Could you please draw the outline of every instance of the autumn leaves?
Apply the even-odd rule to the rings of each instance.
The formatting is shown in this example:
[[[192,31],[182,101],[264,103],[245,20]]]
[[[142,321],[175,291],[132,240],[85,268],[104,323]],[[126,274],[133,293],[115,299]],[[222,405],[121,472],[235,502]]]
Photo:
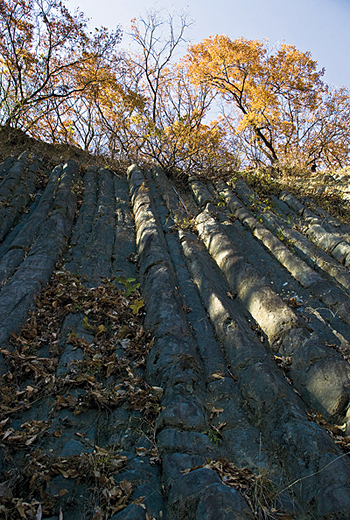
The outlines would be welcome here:
[[[107,154],[113,159],[141,162],[155,161],[164,168],[175,170],[213,172],[227,167],[234,168],[242,164],[270,164],[282,168],[301,166],[308,169],[316,162],[319,167],[342,167],[348,162],[350,149],[349,129],[350,113],[349,94],[345,88],[333,89],[322,81],[323,72],[308,52],[300,52],[292,45],[283,44],[271,49],[266,42],[241,38],[232,40],[226,35],[212,36],[200,43],[189,46],[186,57],[176,61],[178,52],[185,41],[186,31],[191,24],[183,14],[165,19],[157,12],[147,12],[144,18],[133,19],[130,34],[134,42],[134,52],[120,48],[121,30],[110,32],[104,28],[89,32],[84,15],[78,12],[73,15],[58,0],[0,0],[0,30],[2,37],[0,45],[1,80],[0,85],[0,122],[26,131],[36,137],[52,142],[73,144],[93,153]],[[210,121],[210,110],[215,100],[221,100],[221,114]]]
[[[110,32],[103,28],[96,30],[93,34],[88,32],[87,23],[83,14],[78,12],[72,15],[60,0],[0,0],[0,75],[0,120],[1,124],[23,129],[35,137],[54,142],[72,142],[71,135],[78,131],[80,122],[78,116],[79,111],[84,112],[84,104],[86,99],[94,95],[95,87],[110,81],[110,74],[106,75],[114,56],[114,50],[121,37],[121,30]],[[79,140],[84,142],[84,131]]]
[[[253,161],[286,164],[303,164],[308,167],[316,160],[325,166],[344,165],[349,157],[349,139],[347,129],[350,114],[349,95],[345,89],[332,89],[321,80],[324,70],[317,70],[317,62],[311,59],[311,52],[300,52],[292,45],[282,44],[273,51],[269,50],[268,44],[255,40],[237,39],[232,41],[227,36],[222,35],[210,38],[190,47],[188,56],[189,72],[196,84],[204,83],[216,91],[224,101],[224,118],[226,125],[230,128],[248,157]]]

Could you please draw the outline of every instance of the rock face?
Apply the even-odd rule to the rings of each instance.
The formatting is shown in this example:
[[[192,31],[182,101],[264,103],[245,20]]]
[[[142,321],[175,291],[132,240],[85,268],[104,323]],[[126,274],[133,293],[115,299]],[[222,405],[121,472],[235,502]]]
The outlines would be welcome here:
[[[1,397],[0,511],[4,518],[92,519],[247,520],[258,518],[259,507],[270,507],[271,515],[284,512],[286,518],[335,520],[350,519],[350,460],[338,445],[345,447],[350,433],[350,301],[350,230],[307,201],[300,201],[285,192],[265,207],[241,180],[231,187],[223,182],[206,186],[191,176],[188,191],[180,194],[160,169],[142,171],[134,165],[122,177],[106,169],[90,167],[82,177],[74,161],[60,164],[42,179],[44,164],[27,152],[19,157],[9,157],[0,167],[0,307]],[[139,345],[145,330],[136,323],[142,318],[153,339]],[[37,339],[55,324],[54,340]],[[109,320],[100,323],[102,309]],[[51,306],[52,319],[43,311]],[[140,298],[134,299],[140,283]]]

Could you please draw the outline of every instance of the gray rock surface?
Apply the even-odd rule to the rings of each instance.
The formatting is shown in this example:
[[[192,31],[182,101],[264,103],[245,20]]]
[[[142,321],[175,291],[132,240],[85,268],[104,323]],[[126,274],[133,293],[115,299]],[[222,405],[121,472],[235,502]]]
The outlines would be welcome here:
[[[337,445],[342,435],[350,435],[350,367],[346,354],[350,346],[349,257],[347,228],[310,203],[283,193],[271,207],[264,207],[259,198],[245,183],[205,185],[192,176],[187,191],[178,187],[158,168],[143,171],[133,164],[124,175],[91,165],[81,179],[77,164],[70,160],[48,172],[44,190],[36,182],[41,161],[27,152],[18,157],[9,157],[0,166],[0,285],[0,334],[2,390],[13,383],[17,363],[23,363],[25,376],[18,382],[19,408],[12,410],[10,401],[1,418],[0,489],[5,491],[9,475],[14,479],[24,465],[31,472],[31,488],[16,489],[24,498],[32,494],[38,504],[48,499],[53,503],[42,518],[95,519],[110,500],[108,520],[252,520],[258,517],[250,506],[249,489],[231,485],[228,475],[219,472],[219,464],[229,464],[239,472],[252,471],[259,483],[265,478],[275,493],[270,505],[298,520],[350,520],[350,461]],[[103,288],[114,287],[116,300],[123,293],[126,300],[139,282],[142,300],[140,314],[153,337],[148,355],[135,354],[129,326],[115,332],[106,376],[102,378],[101,343],[91,321],[84,298],[78,291],[73,304],[67,294],[79,287],[96,295],[96,306],[104,305]],[[59,331],[53,346],[45,343],[37,353],[33,336],[22,340],[23,352],[17,352],[11,339],[26,322],[32,310],[40,317],[40,295],[61,266],[71,273],[69,281],[58,284],[57,300],[71,302],[58,322]],[[158,408],[152,426],[139,403],[146,390],[149,405]],[[120,310],[108,299],[109,324],[111,330]],[[47,368],[45,386],[41,386],[38,366]],[[137,406],[131,406],[122,397],[130,391]],[[51,473],[41,470],[51,460]],[[337,444],[328,431],[336,432]]]

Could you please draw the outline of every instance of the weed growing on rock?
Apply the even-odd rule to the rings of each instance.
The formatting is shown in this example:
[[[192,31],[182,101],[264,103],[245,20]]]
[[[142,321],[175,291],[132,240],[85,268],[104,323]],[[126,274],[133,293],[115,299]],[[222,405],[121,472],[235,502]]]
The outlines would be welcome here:
[[[308,414],[309,420],[315,422],[324,428],[333,439],[333,440],[339,447],[344,453],[350,455],[350,435],[344,436],[344,432],[346,428],[346,424],[331,424],[330,422],[323,418],[321,414],[309,411]]]
[[[240,468],[224,457],[217,460],[209,460],[202,465],[193,467],[182,472],[184,475],[200,468],[205,468],[214,470],[219,476],[224,484],[237,490],[244,496],[254,516],[258,520],[293,520],[292,516],[283,512],[276,508],[276,500],[278,497],[278,491],[266,472],[262,472],[258,475],[247,467]]]

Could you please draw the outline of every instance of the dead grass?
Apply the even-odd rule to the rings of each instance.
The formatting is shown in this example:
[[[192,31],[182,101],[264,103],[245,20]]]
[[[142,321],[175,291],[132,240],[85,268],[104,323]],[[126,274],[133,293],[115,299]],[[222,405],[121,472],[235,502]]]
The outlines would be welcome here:
[[[101,156],[93,155],[75,146],[63,144],[53,144],[40,141],[30,137],[20,130],[6,127],[0,127],[0,162],[11,155],[17,156],[27,150],[36,155],[42,160],[46,172],[50,170],[62,162],[71,159],[77,161],[83,170],[92,165],[103,168],[107,167],[119,173],[125,173],[129,165],[116,160],[112,160],[106,156]]]
[[[247,467],[238,467],[224,457],[217,460],[209,460],[202,465],[193,467],[182,472],[184,475],[200,468],[206,468],[214,470],[219,476],[224,484],[237,490],[244,496],[256,520],[294,520],[293,516],[280,510],[276,505],[277,498],[279,493],[269,476],[267,471],[263,471],[259,473],[255,473]]]
[[[241,171],[231,174],[229,181],[236,180],[240,178],[246,182],[256,193],[261,201],[274,195],[278,196],[282,191],[286,190],[293,194],[297,198],[307,197],[312,200],[315,204],[323,209],[343,223],[350,224],[350,203],[344,199],[341,191],[342,187],[340,183],[337,184],[340,191],[323,189],[328,185],[325,179],[327,172],[313,174],[306,172],[297,176],[289,172],[283,172],[278,176],[272,176],[268,168],[260,168]]]

